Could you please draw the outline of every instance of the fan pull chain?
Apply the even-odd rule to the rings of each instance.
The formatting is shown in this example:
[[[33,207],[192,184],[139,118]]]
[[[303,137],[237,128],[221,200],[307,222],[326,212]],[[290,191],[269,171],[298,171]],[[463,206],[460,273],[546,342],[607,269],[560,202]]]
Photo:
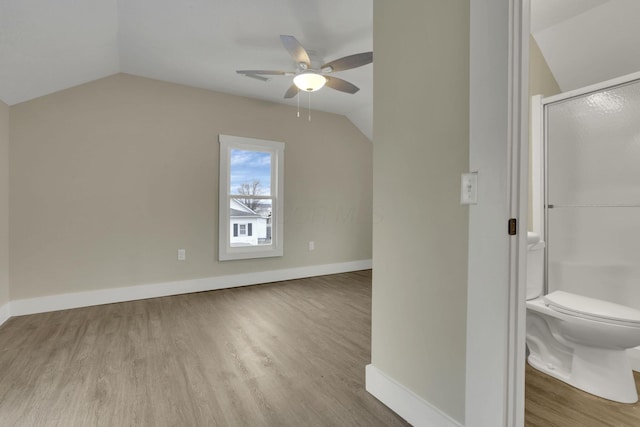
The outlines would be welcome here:
[[[297,116],[299,119],[300,115],[300,91],[298,88],[297,101]]]
[[[311,92],[308,92],[308,121],[311,121]]]

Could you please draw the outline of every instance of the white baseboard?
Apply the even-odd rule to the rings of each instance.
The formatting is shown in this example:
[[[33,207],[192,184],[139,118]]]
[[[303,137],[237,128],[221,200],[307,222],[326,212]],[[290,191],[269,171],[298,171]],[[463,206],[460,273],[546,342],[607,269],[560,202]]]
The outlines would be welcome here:
[[[11,315],[10,310],[10,303],[8,302],[1,306],[0,307],[0,326],[4,323],[9,319]]]
[[[640,347],[636,347],[634,348],[626,350],[629,357],[629,358],[632,370],[639,372],[640,372]]]
[[[259,284],[317,276],[369,269],[373,266],[371,260],[358,261],[302,267],[243,274],[230,275],[155,284],[143,285],[55,295],[27,299],[13,300],[7,308],[9,316],[23,315],[105,304],[205,291]]]
[[[404,386],[388,376],[371,364],[366,366],[366,390],[408,422],[415,427],[462,427],[462,425],[426,401]]]

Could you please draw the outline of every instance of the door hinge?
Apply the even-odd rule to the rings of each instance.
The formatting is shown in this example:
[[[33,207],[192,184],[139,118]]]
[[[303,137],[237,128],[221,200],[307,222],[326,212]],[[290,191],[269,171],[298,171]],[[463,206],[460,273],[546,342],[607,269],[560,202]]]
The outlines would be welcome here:
[[[517,219],[515,218],[510,218],[508,221],[508,233],[511,237],[512,236],[517,234]]]

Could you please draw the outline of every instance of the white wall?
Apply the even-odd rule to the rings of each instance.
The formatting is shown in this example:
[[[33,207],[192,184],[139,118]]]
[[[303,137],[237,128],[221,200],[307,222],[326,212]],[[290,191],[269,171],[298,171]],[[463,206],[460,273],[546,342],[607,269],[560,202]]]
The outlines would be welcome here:
[[[9,222],[9,107],[0,100],[0,323],[2,322],[3,312],[3,306],[9,302],[9,231]]]
[[[374,1],[374,48],[375,52],[374,111],[374,221],[372,351],[372,367],[400,385],[452,423],[464,421],[468,208],[459,204],[460,174],[468,170],[469,40],[469,5],[467,1],[426,2],[422,0],[396,2]],[[372,382],[368,376],[368,389]]]
[[[526,245],[528,207],[527,186],[528,162],[528,119],[529,5],[529,0],[475,0],[471,2],[470,93],[470,169],[478,172],[479,179],[478,204],[471,207],[469,229],[469,262],[466,385],[466,413],[467,427],[519,427],[524,426],[525,309]],[[510,217],[518,221],[516,233],[511,237],[507,232]]]
[[[509,372],[509,321],[516,323],[510,311],[511,286],[509,279],[509,246],[510,238],[507,234],[507,221],[510,215],[508,192],[509,175],[508,171],[510,126],[509,119],[509,19],[514,3],[521,0],[472,0],[471,5],[470,119],[470,170],[478,171],[478,204],[470,207],[469,236],[468,305],[466,383],[466,426],[471,427],[505,427],[514,425],[511,420],[507,420],[508,402],[513,396],[508,396]],[[521,337],[523,352],[525,337]],[[519,223],[527,223],[523,217]],[[524,354],[521,361],[524,367]]]
[[[346,117],[315,111],[311,122],[296,117],[296,108],[123,74],[119,74],[11,107],[11,219],[10,236],[12,300],[148,284],[278,270],[371,259],[372,144]],[[285,162],[284,256],[279,258],[217,262],[218,206],[218,137],[219,133],[280,141],[286,143]],[[186,248],[187,261],[177,262],[177,248]],[[307,250],[309,240],[315,241],[315,251]]]

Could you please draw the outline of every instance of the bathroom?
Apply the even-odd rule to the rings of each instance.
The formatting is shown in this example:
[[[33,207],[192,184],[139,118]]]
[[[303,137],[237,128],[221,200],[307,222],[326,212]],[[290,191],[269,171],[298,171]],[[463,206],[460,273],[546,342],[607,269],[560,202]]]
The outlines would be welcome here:
[[[633,376],[631,369],[640,371],[640,349],[619,350],[640,345],[640,170],[640,72],[640,65],[629,59],[629,40],[637,44],[640,37],[630,38],[631,16],[640,16],[640,3],[620,0],[563,2],[563,7],[548,0],[531,0],[532,34],[530,41],[531,148],[530,155],[530,208],[529,229],[538,235],[531,235],[527,286],[540,282],[539,293],[531,289],[527,304],[527,338],[529,358],[526,374],[526,425],[640,425],[636,390],[640,375]],[[614,43],[608,50],[601,50],[606,43]],[[588,72],[575,71],[575,65]],[[583,47],[575,50],[576,40]],[[588,342],[581,341],[581,333]]]

